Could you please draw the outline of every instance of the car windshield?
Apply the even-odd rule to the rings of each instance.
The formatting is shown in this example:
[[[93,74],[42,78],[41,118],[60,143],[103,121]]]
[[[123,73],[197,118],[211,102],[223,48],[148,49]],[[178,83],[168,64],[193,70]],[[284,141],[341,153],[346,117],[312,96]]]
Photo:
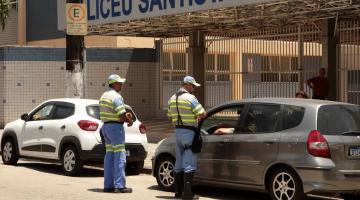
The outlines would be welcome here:
[[[98,105],[90,105],[86,107],[87,114],[92,117],[100,120],[100,109]],[[137,120],[136,116],[132,110],[128,108],[126,108],[126,112],[130,112],[131,113],[133,117],[133,121],[136,121]]]
[[[347,132],[356,132],[360,131],[360,106],[352,105],[324,105],[326,106],[321,106],[318,112],[318,129],[322,134],[327,135],[340,135]]]

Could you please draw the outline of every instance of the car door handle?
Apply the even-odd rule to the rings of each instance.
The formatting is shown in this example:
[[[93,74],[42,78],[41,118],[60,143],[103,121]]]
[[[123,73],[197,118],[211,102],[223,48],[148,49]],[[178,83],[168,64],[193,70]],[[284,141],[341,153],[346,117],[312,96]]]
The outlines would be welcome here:
[[[63,125],[59,128],[61,129],[65,129],[66,127],[67,126]]]
[[[43,126],[39,126],[38,129],[41,130],[43,129]]]
[[[224,141],[221,141],[217,143],[218,146],[222,146],[226,143],[230,141],[229,139],[225,139]]]
[[[271,145],[277,142],[277,139],[271,139],[273,140],[265,141],[263,142],[267,145]]]
[[[226,143],[223,141],[219,142],[218,141],[217,146],[222,146]]]

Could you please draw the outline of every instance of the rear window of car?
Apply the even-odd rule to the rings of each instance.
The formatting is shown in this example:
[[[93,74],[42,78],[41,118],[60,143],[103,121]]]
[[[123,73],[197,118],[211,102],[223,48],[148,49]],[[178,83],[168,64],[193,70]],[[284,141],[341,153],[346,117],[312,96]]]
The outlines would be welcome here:
[[[86,107],[87,114],[92,117],[100,120],[100,109],[98,105],[91,105]],[[133,121],[136,121],[137,120],[136,116],[132,110],[128,108],[126,108],[126,112],[130,112],[131,113],[133,117]]]
[[[290,129],[295,127],[299,125],[302,121],[304,116],[305,110],[305,108],[303,107],[286,105],[284,106],[283,117],[283,125],[282,130]]]
[[[360,106],[352,105],[324,105],[319,108],[318,115],[318,129],[322,134],[327,135],[339,135],[345,132],[356,131],[360,131]]]

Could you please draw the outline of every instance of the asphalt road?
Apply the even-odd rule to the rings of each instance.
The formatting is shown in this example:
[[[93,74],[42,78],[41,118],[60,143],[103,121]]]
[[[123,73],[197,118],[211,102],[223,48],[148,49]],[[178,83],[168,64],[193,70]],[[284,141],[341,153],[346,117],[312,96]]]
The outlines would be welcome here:
[[[77,200],[111,200],[118,198],[131,200],[156,199],[173,199],[173,193],[161,191],[158,187],[155,178],[147,174],[143,174],[127,177],[127,186],[132,187],[134,191],[132,194],[111,194],[102,192],[103,176],[103,170],[99,168],[86,168],[80,176],[76,177],[69,177],[62,175],[61,169],[60,165],[21,160],[17,166],[12,166],[4,165],[0,160],[0,200],[62,200],[66,199]],[[201,199],[248,200],[269,200],[267,194],[255,192],[209,187],[194,187],[194,191],[201,196]]]

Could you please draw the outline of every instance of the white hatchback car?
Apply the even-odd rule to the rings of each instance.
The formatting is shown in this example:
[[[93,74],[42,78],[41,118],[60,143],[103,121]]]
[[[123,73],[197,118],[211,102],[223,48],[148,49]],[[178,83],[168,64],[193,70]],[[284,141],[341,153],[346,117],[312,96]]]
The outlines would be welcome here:
[[[1,140],[2,159],[4,164],[15,165],[19,158],[32,158],[49,161],[60,161],[62,165],[63,170],[66,175],[75,175],[79,173],[84,164],[89,164],[102,162],[104,157],[105,149],[101,136],[100,129],[102,122],[100,121],[98,100],[82,99],[53,99],[44,102],[31,111],[29,114],[23,114],[20,119],[9,123],[5,126]],[[148,145],[145,126],[138,120],[131,107],[126,106],[127,112],[132,112],[134,122],[131,128],[124,124],[126,136],[127,172],[134,174],[138,174],[143,167],[147,152]]]

